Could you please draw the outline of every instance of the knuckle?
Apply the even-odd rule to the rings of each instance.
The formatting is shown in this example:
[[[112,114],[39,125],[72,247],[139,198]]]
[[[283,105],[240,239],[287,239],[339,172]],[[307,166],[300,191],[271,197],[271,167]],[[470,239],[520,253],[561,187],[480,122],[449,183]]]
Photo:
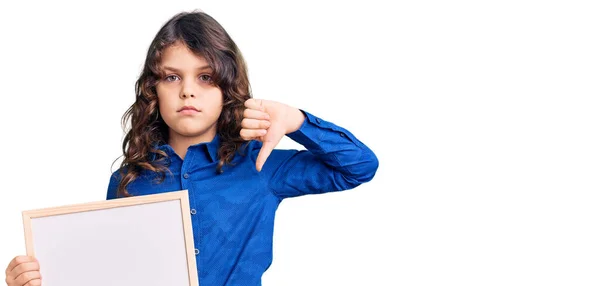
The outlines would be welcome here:
[[[12,272],[15,277],[16,277],[23,272],[24,272],[23,269],[23,264],[20,264],[18,265],[12,269]]]
[[[21,273],[26,273],[24,272],[29,271],[33,269],[32,263],[25,263],[21,264],[15,268],[15,271],[18,271],[19,275]]]
[[[27,261],[27,258],[24,256],[18,256],[14,258],[14,261],[18,264],[19,264],[23,263]]]

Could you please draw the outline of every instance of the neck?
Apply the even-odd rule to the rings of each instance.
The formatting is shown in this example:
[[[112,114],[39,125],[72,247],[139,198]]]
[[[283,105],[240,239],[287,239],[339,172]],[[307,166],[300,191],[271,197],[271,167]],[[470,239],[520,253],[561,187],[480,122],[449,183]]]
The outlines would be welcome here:
[[[211,142],[214,138],[216,134],[216,131],[210,131],[205,133],[198,136],[184,136],[170,131],[169,138],[169,144],[173,149],[178,156],[183,160],[184,159],[188,149],[190,146],[202,143]]]

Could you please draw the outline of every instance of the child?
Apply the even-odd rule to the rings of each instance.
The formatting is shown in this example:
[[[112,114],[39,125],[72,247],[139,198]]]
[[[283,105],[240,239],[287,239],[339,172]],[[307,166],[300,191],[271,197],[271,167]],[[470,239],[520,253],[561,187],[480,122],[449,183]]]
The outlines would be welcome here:
[[[378,161],[374,153],[348,131],[302,110],[277,102],[252,98],[244,60],[236,45],[219,23],[207,14],[200,12],[185,12],[174,16],[160,30],[150,46],[143,70],[136,84],[136,100],[123,117],[123,124],[130,122],[131,128],[124,138],[123,147],[124,159],[119,170],[113,173],[108,186],[107,199],[160,193],[188,189],[198,275],[201,285],[260,285],[262,275],[272,262],[272,241],[275,211],[283,198],[351,189],[372,179],[378,167]],[[33,257],[18,256],[7,266],[7,285],[40,285],[39,265]],[[280,150],[274,149],[284,135],[305,146],[307,150]]]

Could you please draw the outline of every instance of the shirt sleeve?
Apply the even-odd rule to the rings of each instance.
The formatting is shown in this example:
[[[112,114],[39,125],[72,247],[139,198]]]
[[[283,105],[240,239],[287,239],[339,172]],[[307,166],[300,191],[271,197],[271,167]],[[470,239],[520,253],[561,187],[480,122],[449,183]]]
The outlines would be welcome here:
[[[291,139],[304,146],[307,150],[273,150],[262,169],[261,175],[266,176],[267,183],[275,195],[281,199],[309,194],[314,194],[339,191],[351,189],[371,180],[374,176],[379,164],[377,157],[370,149],[347,130],[332,123],[317,117],[301,109],[305,116],[305,120],[298,130],[286,135]]]

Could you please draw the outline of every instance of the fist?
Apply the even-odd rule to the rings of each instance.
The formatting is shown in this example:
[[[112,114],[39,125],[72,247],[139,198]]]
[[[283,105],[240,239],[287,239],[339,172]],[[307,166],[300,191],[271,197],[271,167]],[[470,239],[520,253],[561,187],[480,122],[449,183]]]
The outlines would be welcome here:
[[[239,135],[245,140],[257,140],[262,142],[263,144],[256,161],[256,169],[260,171],[271,152],[279,142],[283,136],[299,129],[305,119],[304,114],[298,109],[278,102],[258,99],[250,99],[245,102],[246,108],[243,113],[242,128]]]
[[[28,256],[17,256],[11,261],[6,269],[6,282],[8,286],[37,286],[41,285],[41,275],[39,271],[40,267],[38,261],[34,257]]]

